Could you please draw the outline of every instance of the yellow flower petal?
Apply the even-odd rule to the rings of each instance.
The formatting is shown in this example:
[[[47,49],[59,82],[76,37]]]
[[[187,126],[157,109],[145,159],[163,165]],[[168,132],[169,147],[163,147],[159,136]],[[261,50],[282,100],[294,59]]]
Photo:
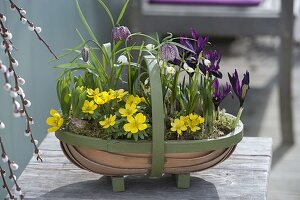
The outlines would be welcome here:
[[[128,123],[123,126],[123,127],[126,132],[137,133],[138,132],[138,128],[136,127],[131,123]]]
[[[181,128],[182,131],[186,131],[187,129],[187,128],[184,124]]]
[[[147,125],[145,124],[139,124],[138,127],[139,131],[140,129],[141,131],[146,129],[147,127]]]
[[[131,116],[127,116],[127,121],[133,123],[131,122],[135,122],[135,119],[130,115]]]
[[[58,126],[59,128],[63,125],[64,119],[62,118],[61,117],[58,121]]]
[[[144,123],[146,120],[146,115],[145,117],[142,113],[138,113],[135,118],[136,118],[137,123]]]
[[[56,132],[59,128],[60,127],[52,127],[47,130],[49,134],[51,132]]]
[[[182,135],[182,131],[180,129],[178,130],[177,131],[178,135]]]
[[[122,116],[125,114],[126,110],[127,109],[121,108],[120,107],[119,112]]]
[[[204,123],[205,119],[203,117],[199,116],[198,119],[199,124],[200,124]]]
[[[200,127],[196,126],[192,127],[190,127],[190,128],[192,132],[197,132],[195,131],[200,130]]]
[[[116,122],[114,121],[110,121],[109,127],[110,126],[114,126]]]
[[[58,111],[54,109],[51,109],[50,111],[50,115],[55,116],[53,115],[58,114]]]
[[[56,122],[55,118],[51,117],[48,117],[46,120],[46,124],[52,126],[56,126]]]

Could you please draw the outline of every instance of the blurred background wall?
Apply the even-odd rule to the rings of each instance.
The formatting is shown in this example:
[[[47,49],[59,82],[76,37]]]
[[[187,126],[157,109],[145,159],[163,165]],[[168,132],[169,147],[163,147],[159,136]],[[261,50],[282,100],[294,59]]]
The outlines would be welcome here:
[[[53,58],[46,48],[36,37],[32,32],[28,31],[27,27],[20,22],[17,13],[8,9],[8,2],[0,0],[0,11],[7,16],[7,20],[6,24],[13,34],[13,42],[18,50],[13,52],[15,57],[21,65],[15,70],[27,81],[23,88],[28,99],[32,101],[32,106],[28,110],[35,123],[32,127],[32,132],[36,138],[41,142],[47,133],[47,126],[45,123],[50,108],[59,108],[55,90],[57,77],[61,71],[51,68],[63,61],[48,62]],[[28,19],[33,21],[36,26],[41,26],[43,30],[41,34],[57,55],[62,54],[63,49],[73,47],[80,41],[76,32],[76,28],[85,33],[84,29],[79,18],[74,1],[70,0],[23,0],[14,2],[27,11],[26,15]],[[21,118],[15,119],[12,114],[12,105],[10,95],[1,88],[0,91],[0,120],[6,124],[6,128],[0,131],[0,134],[4,140],[8,155],[19,164],[20,168],[17,172],[17,176],[21,174],[32,156],[32,146],[28,138],[25,137],[23,133],[25,129],[25,119]],[[102,8],[96,0],[79,0],[82,9],[93,30],[101,42],[110,41],[111,28],[107,16]],[[112,1],[107,1],[112,10],[111,11],[117,15],[122,6],[123,0],[114,0]],[[0,59],[7,65],[6,57],[0,51]],[[0,198],[2,199],[6,192],[2,188]],[[5,83],[1,75],[0,84]]]

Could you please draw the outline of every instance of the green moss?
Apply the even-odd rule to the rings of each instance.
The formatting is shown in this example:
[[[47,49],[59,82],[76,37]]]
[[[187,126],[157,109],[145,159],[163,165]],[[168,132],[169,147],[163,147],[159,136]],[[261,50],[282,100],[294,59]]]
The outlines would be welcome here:
[[[218,120],[215,120],[213,126],[213,131],[209,133],[205,133],[204,126],[196,133],[190,132],[186,132],[179,136],[175,133],[170,131],[166,132],[165,140],[196,140],[216,138],[227,135],[234,130],[235,118],[229,115],[221,114]],[[104,139],[109,139],[113,137],[120,139],[124,139],[124,134],[118,134],[110,133],[106,130],[101,128],[96,121],[90,121],[73,118],[66,121],[65,129],[74,133],[80,135],[99,138]],[[151,130],[149,128],[147,131],[149,137],[144,138],[147,139],[151,138]]]

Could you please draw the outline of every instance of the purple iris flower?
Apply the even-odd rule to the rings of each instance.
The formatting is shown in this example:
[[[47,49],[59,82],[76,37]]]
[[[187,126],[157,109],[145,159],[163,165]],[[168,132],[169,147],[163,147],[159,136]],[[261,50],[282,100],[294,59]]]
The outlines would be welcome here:
[[[221,57],[216,50],[212,51],[211,50],[207,52],[206,56],[206,60],[210,61],[209,62],[209,64],[205,63],[205,61],[201,62],[203,63],[199,65],[201,72],[205,75],[208,71],[209,75],[212,75],[218,78],[222,78],[222,73],[219,71],[220,67],[219,65],[221,60]]]
[[[235,71],[232,75],[232,77],[228,72],[229,79],[234,92],[239,99],[240,105],[240,107],[243,107],[243,102],[244,104],[245,97],[249,89],[250,89],[249,84],[250,82],[249,73],[247,70],[246,73],[242,76],[244,76],[242,82],[240,83],[238,74],[236,68]]]
[[[165,43],[167,44],[163,44],[160,48],[160,58],[168,61],[174,61],[174,60],[179,58],[179,53],[177,48],[176,45],[172,44]]]
[[[192,31],[192,39],[187,38],[185,37],[181,37],[180,40],[180,44],[186,47],[188,49],[183,49],[183,50],[180,55],[181,55],[181,59],[176,57],[174,60],[170,61],[170,63],[180,66],[183,66],[184,62],[185,63],[190,67],[194,69],[197,67],[198,59],[198,58],[200,54],[205,48],[208,42],[208,38],[199,36],[193,28]],[[192,74],[194,73],[189,73],[190,76],[194,75]],[[184,61],[182,62],[182,58]]]
[[[230,86],[226,81],[226,84],[225,89],[224,87],[222,91],[219,86],[219,82],[218,79],[215,79],[213,83],[213,89],[214,87],[213,96],[213,101],[215,108],[215,110],[217,110],[220,104],[223,100],[230,92]]]
[[[114,27],[112,30],[112,37],[114,41],[125,41],[130,34],[131,36],[131,33],[127,27],[125,26],[120,26],[118,27]]]
[[[203,37],[199,36],[195,30],[196,29],[192,29],[192,39],[194,40],[189,39],[185,37],[181,37],[180,40],[181,45],[182,45],[191,50],[192,52],[190,53],[194,54],[195,58],[196,59],[197,59],[200,53],[200,52],[204,50],[208,42],[208,37]]]

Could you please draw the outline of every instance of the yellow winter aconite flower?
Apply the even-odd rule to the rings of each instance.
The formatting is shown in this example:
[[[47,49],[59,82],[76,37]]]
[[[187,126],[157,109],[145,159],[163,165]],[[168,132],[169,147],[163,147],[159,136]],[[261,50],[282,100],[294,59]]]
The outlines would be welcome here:
[[[138,111],[137,110],[137,109],[135,104],[127,104],[126,102],[125,107],[126,108],[121,108],[119,109],[119,113],[120,113],[122,117],[127,117],[131,116]]]
[[[87,95],[89,98],[93,98],[98,95],[99,95],[100,91],[99,93],[99,88],[97,88],[94,90],[90,88],[87,88]]]
[[[195,120],[191,120],[187,122],[187,126],[189,127],[192,132],[197,132],[195,131],[200,130],[200,127],[198,125],[199,123]]]
[[[110,101],[111,99],[111,98],[108,92],[104,91],[98,94],[99,95],[94,96],[94,100],[98,105],[102,105]]]
[[[204,117],[198,116],[198,120],[197,118],[199,124],[201,124],[205,122],[205,121]]]
[[[47,125],[52,126],[52,127],[48,129],[48,132],[54,132],[58,130],[63,124],[64,120],[58,112],[57,110],[53,109],[51,109],[50,111],[50,115],[53,117],[48,117],[46,121]]]
[[[171,123],[171,131],[176,132],[177,132],[178,135],[182,135],[182,132],[187,130],[187,125],[186,127],[185,123],[183,119],[175,119],[173,123]]]
[[[133,104],[137,105],[142,101],[140,97],[132,95],[131,95],[129,96],[128,96],[126,100],[126,104]]]
[[[97,108],[97,105],[93,102],[95,101],[91,101],[85,100],[84,104],[82,108],[82,111],[83,113],[94,114],[94,110],[98,109]]]
[[[197,120],[199,116],[196,114],[191,113],[191,115],[190,113],[187,117],[191,120]]]
[[[102,127],[106,129],[110,127],[115,125],[116,115],[110,115],[109,117],[104,120],[99,122],[99,123]]]
[[[110,88],[109,93],[111,100],[116,99],[120,100],[119,101],[123,99],[123,97],[129,92],[125,92],[124,89],[114,90],[111,89]]]
[[[122,100],[124,97],[128,92],[126,91],[123,90],[125,89],[118,89],[120,90],[115,90],[116,98],[119,98],[117,99]]]
[[[204,118],[196,114],[191,113],[191,115],[190,113],[187,117],[186,115],[186,126],[189,127],[192,132],[196,132],[196,131],[200,130],[200,129],[199,125],[203,123],[204,123]]]
[[[145,130],[147,128],[147,124],[145,123],[146,119],[146,116],[141,113],[138,113],[135,117],[131,116],[128,116],[127,119],[128,123],[123,126],[123,127],[126,132],[137,133],[139,131]]]
[[[112,100],[117,98],[116,94],[117,95],[115,90],[109,89],[109,95],[111,100]]]

